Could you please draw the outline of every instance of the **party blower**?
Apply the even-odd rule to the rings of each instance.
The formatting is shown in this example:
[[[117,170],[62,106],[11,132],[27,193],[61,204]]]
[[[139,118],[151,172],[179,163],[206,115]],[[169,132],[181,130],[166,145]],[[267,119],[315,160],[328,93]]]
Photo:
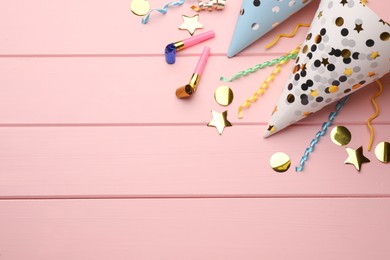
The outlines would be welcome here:
[[[201,74],[202,74],[210,54],[210,49],[209,47],[205,47],[200,58],[193,74],[190,81],[187,85],[181,87],[176,90],[176,96],[179,98],[186,98],[190,97],[193,93],[195,93],[200,80]]]
[[[165,58],[167,63],[170,64],[174,64],[176,60],[176,55],[178,51],[185,49],[200,43],[207,40],[215,37],[215,32],[212,30],[207,32],[182,40],[167,45],[165,49]]]

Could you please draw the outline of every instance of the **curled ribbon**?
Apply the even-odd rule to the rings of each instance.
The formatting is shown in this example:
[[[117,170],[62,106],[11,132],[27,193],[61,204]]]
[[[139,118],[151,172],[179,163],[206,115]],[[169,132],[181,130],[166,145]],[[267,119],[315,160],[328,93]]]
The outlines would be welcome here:
[[[194,11],[198,12],[204,10],[210,11],[217,10],[223,10],[226,4],[226,0],[212,0],[208,1],[198,1],[198,6],[195,6],[195,5],[191,7]]]
[[[185,0],[181,0],[174,2],[170,2],[166,4],[163,8],[159,9],[154,9],[149,12],[143,19],[142,17],[142,24],[147,24],[149,22],[151,13],[154,11],[156,11],[160,13],[161,14],[165,14],[167,13],[169,8],[183,5],[185,2]]]
[[[303,172],[306,161],[309,159],[310,152],[311,154],[314,150],[316,145],[320,140],[327,132],[328,128],[332,125],[335,119],[335,118],[339,113],[341,109],[347,102],[350,96],[346,96],[338,102],[336,106],[336,110],[330,113],[329,116],[329,120],[323,123],[321,130],[317,132],[314,139],[310,142],[310,146],[306,149],[299,163],[299,166],[296,167],[296,172]]]

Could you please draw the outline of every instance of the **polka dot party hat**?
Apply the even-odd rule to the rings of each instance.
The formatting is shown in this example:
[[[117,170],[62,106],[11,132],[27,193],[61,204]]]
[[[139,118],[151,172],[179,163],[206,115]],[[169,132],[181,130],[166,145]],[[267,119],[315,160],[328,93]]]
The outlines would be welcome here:
[[[312,0],[243,0],[240,12],[232,39],[227,54],[229,58],[234,56],[246,48],[286,19],[293,14],[308,4]]]
[[[347,95],[352,93],[377,80],[389,72],[390,68],[390,25],[359,0],[322,0],[301,49],[287,83],[274,110],[265,132],[265,138],[321,109],[331,103],[337,101]]]

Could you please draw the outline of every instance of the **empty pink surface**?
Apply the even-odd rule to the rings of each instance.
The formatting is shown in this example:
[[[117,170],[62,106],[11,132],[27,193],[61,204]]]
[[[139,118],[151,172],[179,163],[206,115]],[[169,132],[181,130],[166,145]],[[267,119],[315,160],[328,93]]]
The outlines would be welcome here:
[[[104,260],[108,259],[123,260],[148,260],[152,259],[167,260],[178,259],[197,260],[201,259],[250,260],[266,259],[279,260],[291,259],[342,260],[348,259],[361,260],[373,259],[378,260],[386,260],[390,258],[388,243],[390,239],[390,199],[190,199],[172,200],[159,199],[155,200],[79,200],[9,201],[0,201],[0,246],[0,257],[4,259],[19,259],[40,260],[45,259],[70,260]]]
[[[185,126],[161,126],[75,127],[0,127],[0,136],[3,148],[0,152],[0,196],[5,197],[107,197],[114,196],[147,197],[166,196],[170,197],[207,196],[258,196],[263,197],[284,196],[390,196],[390,179],[389,164],[383,164],[376,159],[373,152],[363,151],[372,163],[363,165],[360,173],[351,165],[344,165],[347,155],[345,148],[334,145],[328,136],[324,137],[310,158],[303,173],[295,173],[294,169],[308,144],[321,126],[295,126],[269,139],[259,137],[262,127],[256,126],[236,126],[225,129],[224,134],[219,136],[216,129],[201,124]],[[277,174],[269,167],[269,159],[274,152],[282,151],[290,155],[293,165],[287,174]],[[365,125],[347,125],[353,134],[353,140],[348,146],[355,149],[362,145],[367,148],[369,134]],[[376,126],[377,134],[375,143],[389,139],[390,125]]]
[[[176,29],[182,22],[181,14],[193,14],[190,1],[182,7],[170,9],[167,15],[152,14],[150,23],[145,25],[129,11],[130,0],[92,0],[79,1],[47,0],[27,1],[15,0],[0,2],[0,231],[0,259],[12,260],[31,259],[171,259],[364,259],[387,260],[390,256],[388,245],[390,230],[390,165],[378,162],[373,152],[366,152],[369,136],[365,121],[374,111],[369,99],[377,90],[376,84],[372,84],[352,96],[347,106],[343,108],[335,123],[347,126],[354,136],[348,147],[357,148],[363,144],[366,156],[372,161],[358,173],[352,166],[343,164],[347,156],[344,148],[334,145],[327,135],[321,140],[302,174],[296,174],[293,170],[310,141],[334,108],[334,104],[269,139],[262,139],[261,134],[292,66],[288,63],[266,92],[249,110],[244,110],[244,120],[237,120],[237,107],[258,89],[259,85],[272,72],[270,68],[231,83],[219,82],[219,76],[229,77],[242,70],[284,54],[302,42],[307,29],[301,27],[293,39],[284,38],[268,52],[263,48],[279,34],[291,32],[298,22],[309,23],[320,1],[315,1],[232,60],[225,55],[239,10],[241,1],[229,1],[223,12],[201,12],[200,19],[206,30],[215,29],[217,37],[179,53],[174,66],[165,63],[163,52],[166,44],[188,37],[188,33]],[[205,45],[213,49],[198,90],[190,100],[178,100],[174,94],[176,88],[188,81]],[[382,79],[385,86],[383,95],[377,99],[382,112],[374,122],[376,133],[375,143],[390,140],[389,75]],[[293,166],[287,174],[276,174],[269,166],[269,156],[278,151],[289,153]],[[227,109],[229,119],[234,125],[219,136],[216,129],[205,127],[211,119],[211,109],[221,112]],[[229,85],[236,95],[233,104],[226,108],[216,104],[213,97],[214,90],[221,85]],[[388,9],[390,1],[369,1],[371,7],[389,21]],[[162,7],[167,1],[158,0],[151,2],[153,7]]]

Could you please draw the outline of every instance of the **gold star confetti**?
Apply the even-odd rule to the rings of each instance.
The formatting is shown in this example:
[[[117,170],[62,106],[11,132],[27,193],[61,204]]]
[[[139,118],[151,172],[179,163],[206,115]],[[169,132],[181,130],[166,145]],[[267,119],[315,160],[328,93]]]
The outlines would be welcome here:
[[[377,51],[373,52],[372,52],[370,56],[372,59],[377,59],[375,58],[380,57],[379,52]]]
[[[344,74],[347,76],[350,76],[353,72],[352,68],[345,68]]]
[[[363,31],[362,24],[355,24],[355,26],[354,30],[358,31],[356,32],[359,33],[361,32],[359,31]]]
[[[344,7],[344,5],[349,3],[348,2],[347,0],[341,0],[340,5],[341,3]]]
[[[198,20],[199,18],[199,14],[198,14],[191,17],[184,15],[182,15],[184,22],[180,25],[179,29],[184,30],[186,30],[190,33],[191,37],[194,33],[196,29],[200,29],[204,27],[203,26]]]
[[[329,63],[328,58],[322,58],[322,62],[321,63],[325,66],[329,65]]]
[[[368,76],[371,77],[375,76],[377,74],[374,72],[368,72]]]
[[[318,90],[309,90],[311,91],[310,95],[313,97],[319,96],[318,95]]]
[[[269,125],[267,130],[270,132],[271,132],[271,133],[276,131],[276,127],[273,125]]]
[[[224,111],[223,113],[219,113],[213,110],[212,111],[213,118],[212,120],[207,126],[211,127],[215,127],[221,136],[225,127],[231,127],[232,125],[227,119],[227,115],[228,111]]]
[[[368,1],[366,0],[360,0],[360,4],[362,4],[363,6],[367,6],[366,5]]]
[[[304,71],[308,68],[306,68],[306,63],[302,63],[301,70]]]
[[[347,154],[348,152],[348,157],[346,161],[345,160],[345,164],[350,164],[354,165],[357,170],[360,171],[362,163],[368,163],[371,161],[363,155],[363,148],[362,146],[355,150],[350,148],[346,148]]]
[[[303,115],[304,116],[306,117],[312,114],[312,112],[304,112]]]
[[[320,11],[317,17],[318,17],[319,20],[323,15],[323,11]]]

